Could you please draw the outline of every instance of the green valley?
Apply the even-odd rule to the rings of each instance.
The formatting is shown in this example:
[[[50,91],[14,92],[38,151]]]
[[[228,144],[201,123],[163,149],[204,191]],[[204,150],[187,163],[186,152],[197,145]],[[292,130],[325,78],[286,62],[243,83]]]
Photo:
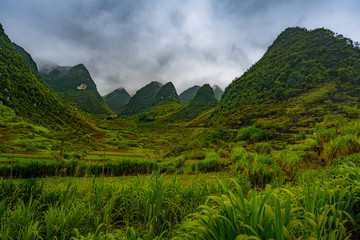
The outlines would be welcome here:
[[[360,113],[358,107],[360,100],[360,51],[358,46],[349,39],[325,29],[288,28],[278,36],[261,59],[227,87],[224,92],[216,85],[193,86],[179,95],[173,82],[161,83],[153,80],[131,96],[123,87],[101,97],[87,68],[82,64],[71,67],[57,67],[40,75],[32,58],[23,48],[12,43],[1,27],[0,38],[0,239],[262,239],[357,239],[360,233]]]

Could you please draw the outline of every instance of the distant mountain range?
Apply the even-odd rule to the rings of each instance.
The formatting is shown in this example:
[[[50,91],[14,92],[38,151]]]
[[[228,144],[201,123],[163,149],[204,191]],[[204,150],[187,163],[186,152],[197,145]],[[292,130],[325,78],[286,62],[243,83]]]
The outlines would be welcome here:
[[[281,131],[298,131],[298,129],[313,127],[320,123],[325,126],[335,126],[337,121],[349,121],[359,115],[356,110],[360,100],[360,53],[359,44],[343,36],[323,28],[310,31],[300,27],[288,28],[279,35],[261,59],[240,77],[234,80],[224,91],[216,85],[193,86],[179,95],[171,82],[166,83],[152,82],[140,89],[132,97],[122,88],[118,89],[102,98],[99,94],[95,84],[85,66],[81,64],[71,67],[53,67],[49,71],[39,73],[36,64],[28,53],[21,47],[12,42],[0,27],[0,103],[12,108],[16,113],[33,122],[53,127],[63,124],[91,128],[87,121],[72,110],[78,108],[90,113],[109,115],[116,112],[125,117],[148,112],[166,114],[163,118],[172,121],[191,121],[205,111],[205,117],[200,119],[207,125],[239,128],[243,126],[254,125],[261,128],[274,129]]]

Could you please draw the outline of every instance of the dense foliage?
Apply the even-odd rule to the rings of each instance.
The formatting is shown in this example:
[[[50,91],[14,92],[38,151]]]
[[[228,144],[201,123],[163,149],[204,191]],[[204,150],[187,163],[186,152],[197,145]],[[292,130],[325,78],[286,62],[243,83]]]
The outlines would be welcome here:
[[[280,34],[261,59],[239,78],[234,80],[226,89],[222,99],[210,122],[217,123],[239,125],[249,124],[257,119],[272,116],[276,118],[281,116],[292,117],[288,110],[289,106],[303,108],[303,114],[308,116],[323,117],[316,111],[308,111],[327,100],[331,100],[326,108],[327,112],[338,112],[340,103],[355,103],[354,98],[358,99],[360,91],[360,52],[358,44],[349,39],[325,29],[316,29],[311,31],[298,27],[287,29]],[[312,96],[308,96],[305,104],[298,101],[300,97],[312,91]],[[281,106],[276,107],[279,102]]]
[[[129,101],[131,97],[127,91],[123,88],[119,88],[108,94],[104,96],[103,97],[106,103],[114,112],[119,113],[124,110]]]
[[[78,107],[83,110],[90,113],[101,114],[110,114],[111,112],[110,108],[106,104],[103,99],[98,92],[95,84],[86,68],[82,63],[73,67],[57,67],[46,73],[43,72],[41,73],[45,81],[54,92],[61,98],[77,104]],[[84,89],[79,89],[77,88],[82,85],[87,87]]]

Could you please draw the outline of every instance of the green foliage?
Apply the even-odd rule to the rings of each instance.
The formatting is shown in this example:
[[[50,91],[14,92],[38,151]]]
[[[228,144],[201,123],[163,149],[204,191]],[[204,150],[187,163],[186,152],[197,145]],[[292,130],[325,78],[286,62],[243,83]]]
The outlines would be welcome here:
[[[267,155],[260,154],[248,152],[243,154],[242,158],[237,161],[237,171],[247,176],[253,185],[260,186],[264,186],[267,184],[272,182],[277,177],[278,173],[278,164],[276,160]]]
[[[255,148],[256,153],[261,154],[270,154],[272,150],[272,149],[268,143],[256,143]]]
[[[48,73],[41,73],[44,80],[55,93],[61,98],[70,101],[74,103],[81,109],[85,111],[90,113],[101,114],[111,114],[112,112],[106,104],[104,100],[98,92],[95,84],[91,77],[91,75],[83,64],[79,64],[73,67],[57,67],[52,70]],[[78,89],[76,88],[82,84],[86,84],[86,89]]]
[[[246,140],[254,142],[258,142],[266,139],[266,134],[264,130],[255,128],[256,127],[245,127],[241,129],[240,129],[237,135],[237,140]]]
[[[237,147],[233,149],[232,152],[231,158],[232,162],[236,163],[237,162],[241,160],[247,152],[243,147]]]
[[[216,153],[208,153],[206,156],[205,160],[198,162],[198,163],[197,167],[200,172],[209,172],[218,171],[222,169],[222,163],[218,154]]]
[[[119,113],[123,111],[131,98],[127,91],[123,88],[120,88],[104,96],[103,97],[106,103],[114,112]]]
[[[355,134],[354,136],[353,134],[349,134],[347,135],[338,137],[332,140],[326,147],[326,155],[329,160],[343,156],[348,155],[359,152],[360,150],[360,144],[358,139]]]

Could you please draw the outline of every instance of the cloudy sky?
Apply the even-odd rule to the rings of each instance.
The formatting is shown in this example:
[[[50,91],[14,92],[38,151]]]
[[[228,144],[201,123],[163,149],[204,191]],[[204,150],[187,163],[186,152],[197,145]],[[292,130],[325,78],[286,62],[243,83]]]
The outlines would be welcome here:
[[[281,31],[288,27],[299,26],[311,29],[322,27],[328,28],[356,41],[360,41],[360,0],[354,0],[64,0],[60,1],[42,0],[0,0],[0,22],[11,39],[30,53],[38,64],[49,62],[64,66],[72,66],[82,62],[88,68],[101,94],[105,94],[119,87],[125,87],[131,94],[151,81],[173,82],[179,93],[189,87],[206,83],[217,84],[224,89],[234,78],[239,76],[260,58]]]

